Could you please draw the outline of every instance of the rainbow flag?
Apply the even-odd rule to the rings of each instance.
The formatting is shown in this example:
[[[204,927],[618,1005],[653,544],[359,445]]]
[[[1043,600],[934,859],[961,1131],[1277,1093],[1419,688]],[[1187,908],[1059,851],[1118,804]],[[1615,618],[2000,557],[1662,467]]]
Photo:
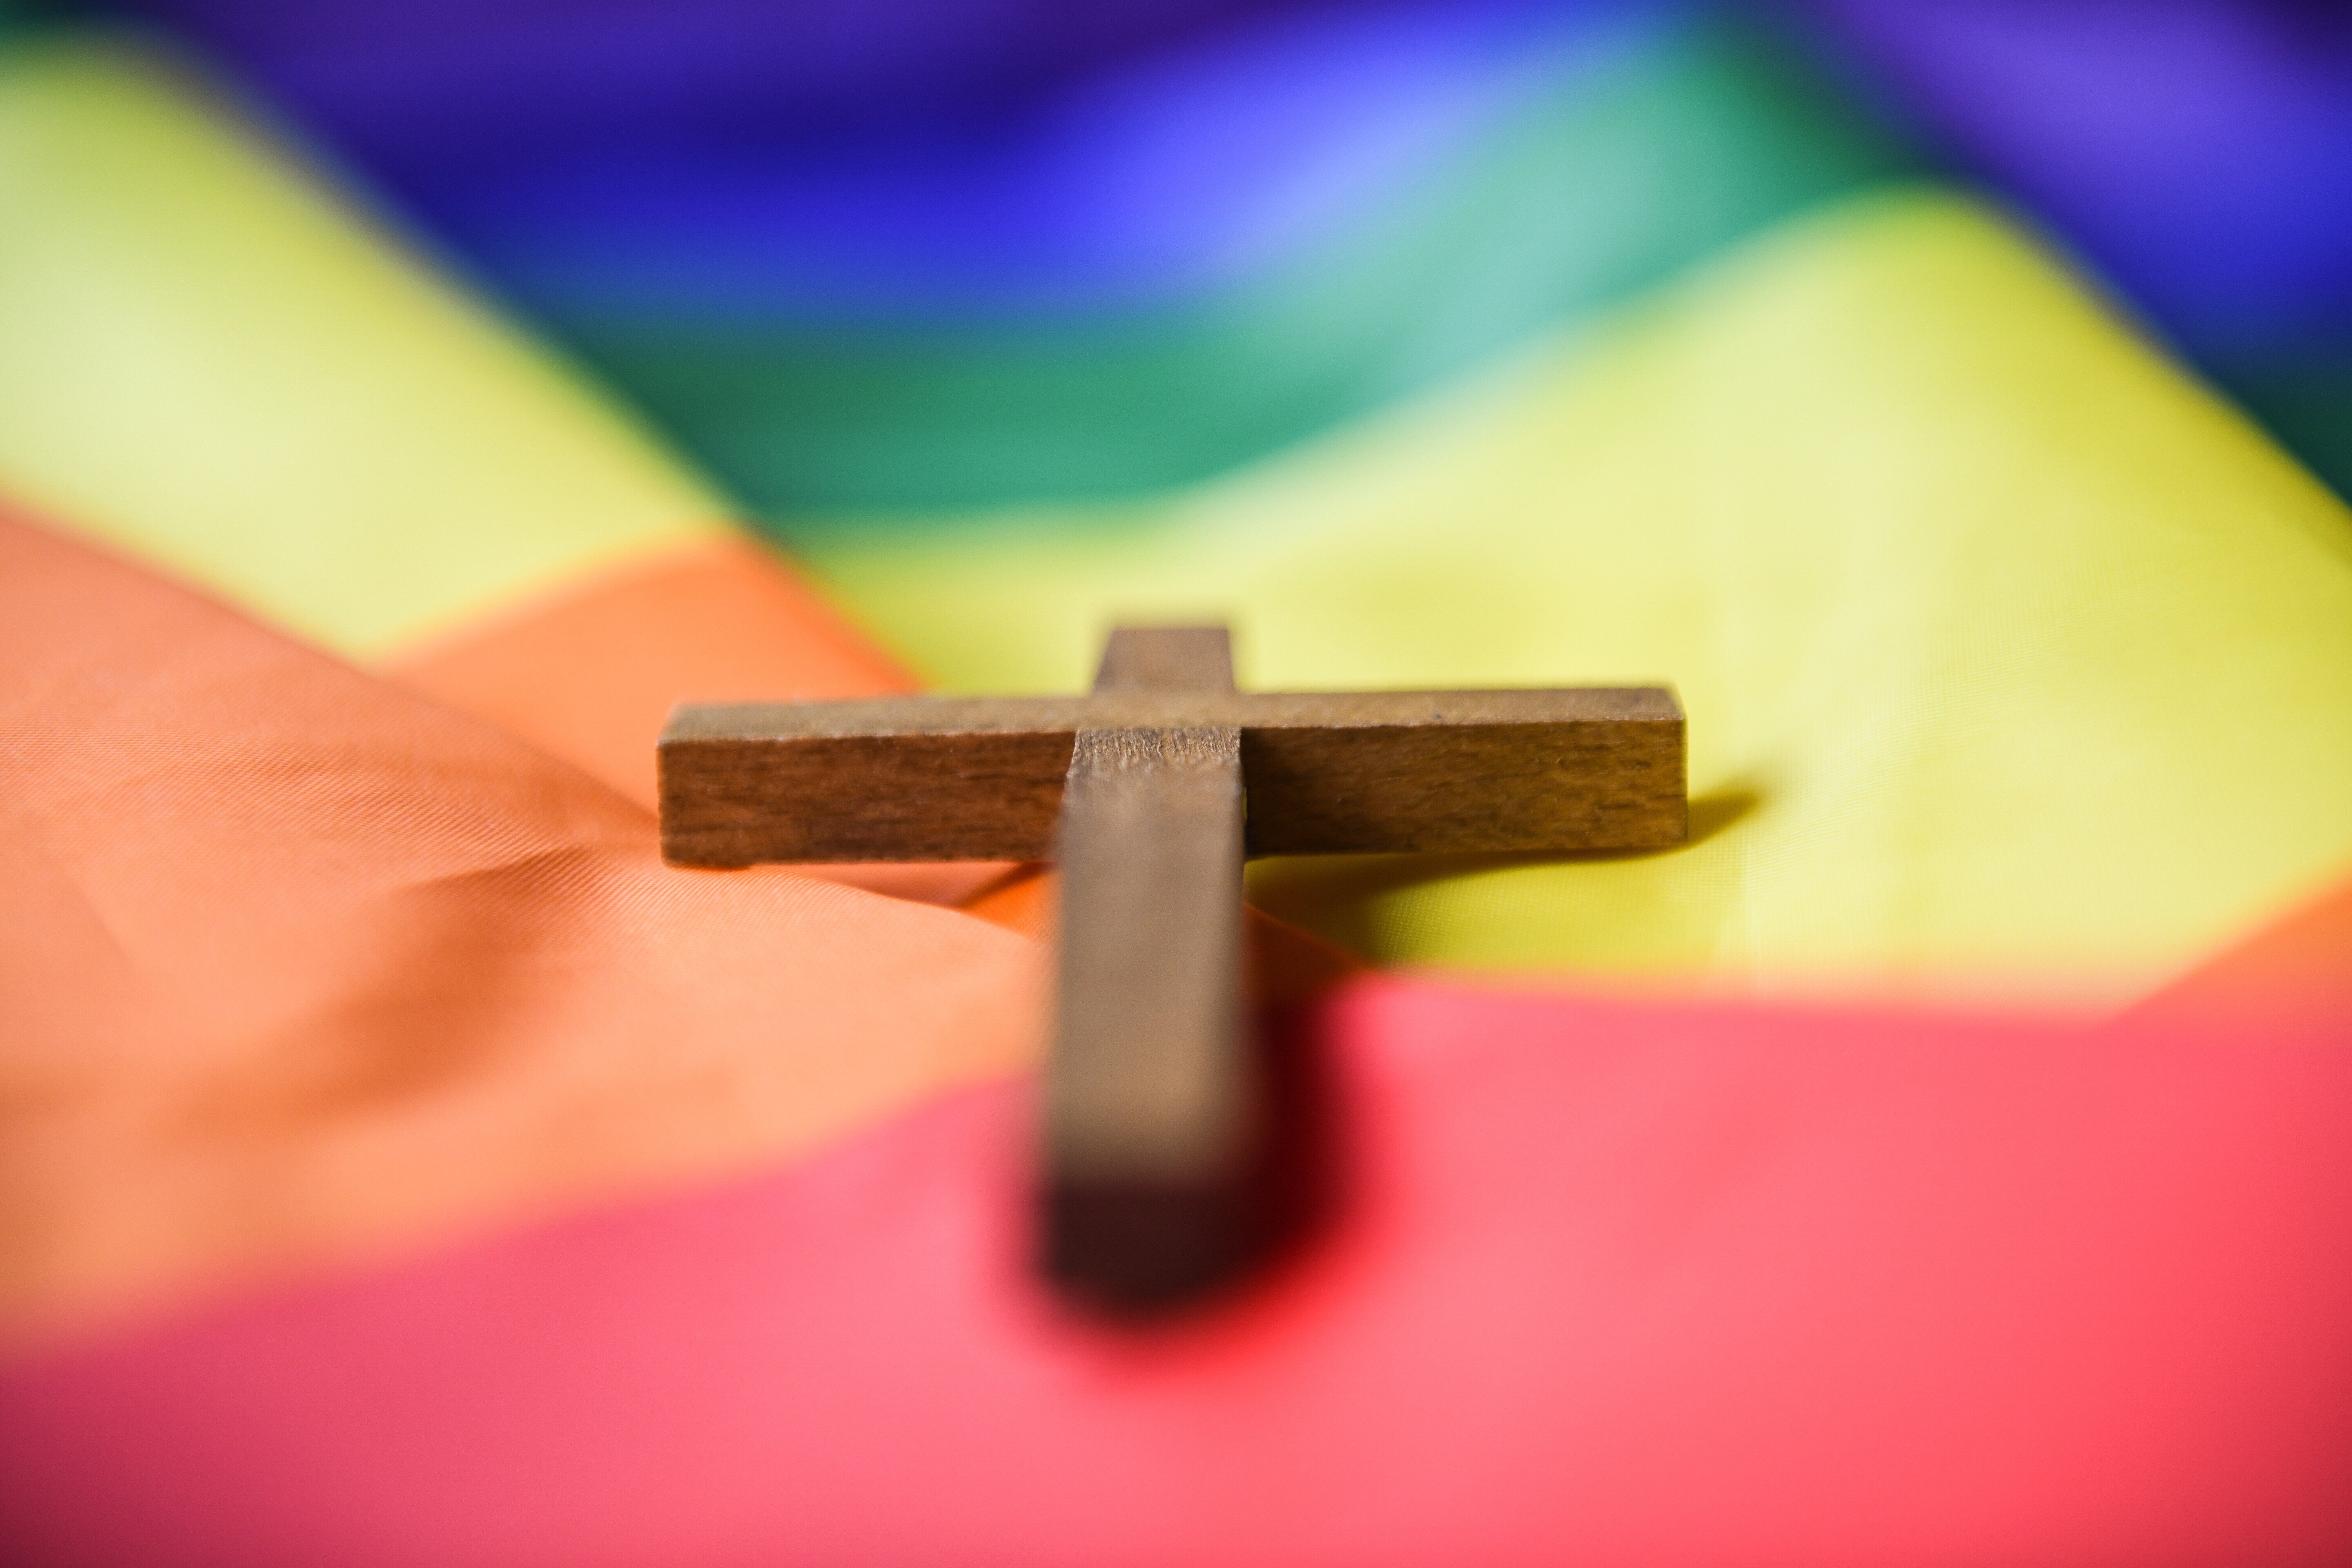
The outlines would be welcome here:
[[[149,0],[0,10],[0,1542],[16,1563],[2326,1563],[2352,1545],[2352,31],[2293,5],[1588,0],[870,0],[856,8],[710,0]],[[1229,618],[1245,681],[1292,688],[1671,680],[1690,713],[1692,841],[1660,855],[1267,859],[1250,868],[1264,1029],[1328,1091],[1336,1184],[1328,1219],[1282,1267],[1215,1309],[1146,1333],[1072,1315],[1031,1279],[1023,1183],[1051,930],[1051,873],[1003,865],[670,869],[656,848],[651,742],[677,700],[1074,689],[1116,616]]]

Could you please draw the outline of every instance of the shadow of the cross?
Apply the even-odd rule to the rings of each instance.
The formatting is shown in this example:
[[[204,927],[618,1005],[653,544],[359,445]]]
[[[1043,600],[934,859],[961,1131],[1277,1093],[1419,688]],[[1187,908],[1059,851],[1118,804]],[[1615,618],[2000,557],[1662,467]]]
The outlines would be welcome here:
[[[1392,896],[1440,881],[1503,870],[1650,858],[1683,854],[1723,834],[1760,809],[1764,796],[1751,788],[1730,788],[1691,798],[1688,804],[1689,833],[1684,843],[1662,848],[1537,853],[1394,854],[1272,859],[1254,863],[1250,885],[1251,902],[1293,927],[1311,927],[1321,939],[1351,954],[1375,953],[1380,949],[1373,925],[1378,904]]]

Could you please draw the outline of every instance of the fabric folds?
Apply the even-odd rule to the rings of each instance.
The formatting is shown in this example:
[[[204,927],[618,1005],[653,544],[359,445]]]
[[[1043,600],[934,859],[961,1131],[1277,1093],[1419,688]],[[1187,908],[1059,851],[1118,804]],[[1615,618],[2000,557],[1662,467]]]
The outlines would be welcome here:
[[[11,516],[0,528],[0,661],[5,661],[5,945],[7,1249],[0,1321],[20,1342],[219,1288],[425,1244],[546,1209],[778,1158],[957,1082],[998,1076],[1028,1060],[1036,1042],[1037,947],[982,921],[780,870],[694,875],[660,865],[650,813],[508,734],[366,678],[187,594]]]

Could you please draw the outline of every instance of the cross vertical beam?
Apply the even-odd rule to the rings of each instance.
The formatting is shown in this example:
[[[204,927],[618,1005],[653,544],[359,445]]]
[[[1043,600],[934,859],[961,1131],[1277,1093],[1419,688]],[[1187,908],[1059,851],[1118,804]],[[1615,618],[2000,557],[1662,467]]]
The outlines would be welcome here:
[[[1078,730],[1064,793],[1056,854],[1062,872],[1060,965],[1044,1108],[1044,1267],[1069,1290],[1119,1308],[1150,1308],[1197,1294],[1239,1268],[1255,1244],[1254,1177],[1261,1163],[1263,1107],[1243,1008],[1242,877],[1245,803],[1237,724]],[[1233,691],[1229,643],[1223,628],[1123,628],[1111,636],[1095,691]]]

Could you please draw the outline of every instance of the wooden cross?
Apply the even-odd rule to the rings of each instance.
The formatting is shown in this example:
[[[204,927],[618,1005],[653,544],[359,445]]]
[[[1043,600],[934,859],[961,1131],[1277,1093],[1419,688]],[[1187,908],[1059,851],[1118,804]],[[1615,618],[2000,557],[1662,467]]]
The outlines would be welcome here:
[[[663,855],[673,864],[717,868],[766,862],[1055,859],[1062,874],[1056,1023],[1044,1090],[1043,1264],[1073,1291],[1116,1307],[1151,1308],[1196,1295],[1243,1268],[1263,1237],[1257,1191],[1269,1163],[1266,1089],[1250,1049],[1244,1005],[1242,868],[1245,856],[1400,851],[1559,851],[1659,847],[1686,837],[1684,717],[1672,692],[1662,687],[1339,693],[1238,693],[1223,627],[1120,628],[1110,636],[1092,694],[1076,697],[911,697],[802,703],[680,706],[658,747]]]

